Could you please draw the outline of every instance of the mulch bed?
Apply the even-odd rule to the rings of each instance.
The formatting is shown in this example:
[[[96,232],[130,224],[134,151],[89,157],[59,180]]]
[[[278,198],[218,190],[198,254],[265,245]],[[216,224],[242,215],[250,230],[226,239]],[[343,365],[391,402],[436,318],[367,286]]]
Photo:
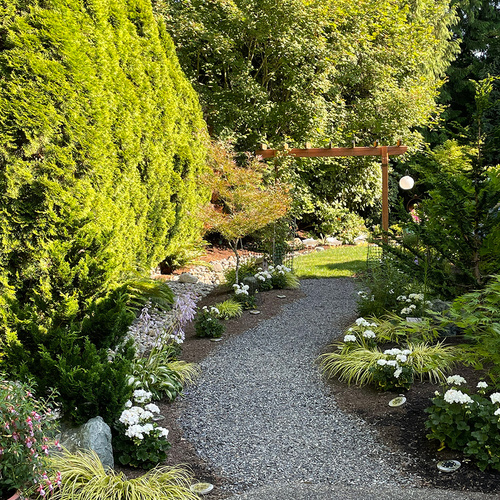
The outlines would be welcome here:
[[[388,406],[388,402],[398,394],[391,393],[380,393],[368,387],[348,386],[335,380],[331,380],[327,382],[337,403],[345,412],[358,416],[368,423],[379,435],[382,442],[394,452],[400,452],[407,456],[405,468],[422,479],[422,486],[449,489],[495,493],[500,489],[500,473],[487,471],[482,472],[471,462],[464,460],[460,453],[447,450],[437,451],[439,443],[431,442],[427,439],[424,424],[426,417],[424,409],[429,406],[429,400],[439,387],[426,382],[416,382],[406,395],[407,401],[402,407],[393,408]],[[209,464],[200,458],[191,444],[183,438],[182,430],[177,423],[183,404],[182,399],[172,403],[161,403],[161,412],[166,418],[162,424],[170,430],[169,439],[172,444],[167,463],[169,465],[185,464],[191,469],[197,480],[213,483],[215,487],[209,498],[220,499],[227,497],[221,490],[222,485],[231,483],[229,479],[224,477]],[[259,294],[257,307],[262,313],[254,316],[247,311],[239,318],[226,321],[226,332],[222,338],[226,339],[255,327],[258,323],[279,313],[283,305],[295,301],[304,295],[300,290],[273,290]],[[191,362],[198,362],[224,342],[214,343],[207,339],[200,339],[195,336],[194,328],[191,324],[186,333],[186,340],[183,346],[182,359]],[[229,297],[228,289],[219,287],[200,301],[199,306],[212,305]],[[437,470],[436,466],[437,460],[456,459],[462,462],[461,468],[453,473],[444,473]],[[471,369],[463,368],[455,372],[463,375],[474,388],[478,378],[478,373]],[[130,477],[141,475],[140,471],[121,469]],[[287,295],[284,300],[276,297],[283,294]]]

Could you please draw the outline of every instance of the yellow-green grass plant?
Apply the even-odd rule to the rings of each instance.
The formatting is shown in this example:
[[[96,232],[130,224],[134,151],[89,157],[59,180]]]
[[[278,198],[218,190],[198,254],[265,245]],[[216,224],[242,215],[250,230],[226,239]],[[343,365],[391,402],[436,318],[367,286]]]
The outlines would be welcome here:
[[[194,363],[187,362],[182,360],[169,361],[166,366],[171,370],[177,374],[183,386],[186,386],[194,383],[201,373],[201,368],[198,364]]]
[[[284,276],[284,289],[296,289],[300,287],[300,281],[298,277],[295,273],[291,272],[286,272]]]
[[[421,321],[415,322],[410,322],[394,313],[388,313],[381,318],[372,317],[367,319],[377,323],[377,337],[379,341],[398,344],[415,341],[430,342],[434,341],[439,337],[439,333],[431,322],[430,318],[421,318]]]
[[[61,473],[61,486],[55,489],[50,499],[55,500],[198,500],[198,496],[189,489],[193,478],[186,469],[179,467],[173,467],[159,466],[134,479],[127,479],[124,474],[109,468],[105,469],[96,453],[92,451],[80,451],[72,454],[65,450],[62,454],[50,458],[50,465]]]
[[[219,312],[218,317],[225,320],[242,316],[243,308],[241,303],[233,299],[229,299],[222,302],[215,304],[215,306]]]
[[[359,245],[353,246],[349,245],[327,249],[325,251],[317,252],[299,256],[294,259],[294,271],[297,277],[301,279],[308,278],[324,278],[353,277],[366,270],[368,245]]]
[[[386,355],[379,347],[370,348],[360,345],[354,347],[346,348],[344,342],[333,344],[331,352],[323,354],[319,357],[319,363],[324,374],[328,377],[336,377],[342,382],[359,386],[368,385],[373,382],[373,369],[379,359],[385,359]],[[407,348],[412,352],[408,359],[415,375],[422,380],[427,377],[432,382],[439,382],[444,380],[446,375],[456,363],[458,352],[455,347],[442,345],[444,343],[431,344],[420,342],[408,343]]]

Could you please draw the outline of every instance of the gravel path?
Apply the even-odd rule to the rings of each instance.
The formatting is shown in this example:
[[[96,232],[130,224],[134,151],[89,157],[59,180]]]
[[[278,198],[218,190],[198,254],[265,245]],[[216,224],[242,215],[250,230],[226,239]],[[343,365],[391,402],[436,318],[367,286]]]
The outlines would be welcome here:
[[[355,286],[353,280],[343,279],[302,280],[302,287],[306,297],[286,306],[280,315],[260,323],[257,327],[229,340],[202,362],[203,374],[197,386],[187,394],[181,422],[187,439],[193,443],[200,455],[211,463],[233,482],[232,492],[240,492],[256,487],[287,481],[299,483],[389,486],[411,487],[418,483],[418,478],[400,475],[398,461],[405,459],[391,454],[361,420],[349,416],[339,409],[321,378],[315,361],[323,348],[355,318]]]

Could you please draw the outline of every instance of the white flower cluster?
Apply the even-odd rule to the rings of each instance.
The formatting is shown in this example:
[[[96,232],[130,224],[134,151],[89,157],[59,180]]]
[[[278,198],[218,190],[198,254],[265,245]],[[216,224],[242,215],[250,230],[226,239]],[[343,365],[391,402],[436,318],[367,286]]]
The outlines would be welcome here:
[[[404,316],[411,314],[416,310],[419,305],[429,305],[432,303],[429,301],[424,301],[424,294],[420,293],[416,294],[417,293],[412,293],[407,296],[405,295],[401,295],[397,297],[397,301],[409,304],[405,307],[401,309],[400,314]]]
[[[473,402],[472,398],[468,395],[459,390],[449,389],[444,395],[444,400],[450,404],[454,403],[465,404],[469,404]]]
[[[402,373],[404,365],[409,363],[410,357],[412,351],[408,349],[401,350],[397,348],[393,348],[384,351],[384,355],[396,358],[394,359],[381,358],[376,361],[379,366],[386,366],[394,368],[393,376],[398,379]]]
[[[376,338],[376,333],[371,330],[365,330],[362,335],[364,336],[362,337],[369,339]]]
[[[217,307],[213,306],[210,307],[204,306],[202,307],[202,311],[207,313],[209,314],[209,318],[208,316],[207,321],[212,321],[212,319],[218,317],[220,313],[219,309]]]
[[[500,404],[500,393],[496,392],[497,393],[493,393],[490,395],[490,399],[493,404]]]
[[[357,341],[357,337],[356,336],[351,334],[348,334],[344,336],[344,342],[355,342]]]
[[[289,268],[283,265],[279,265],[275,266],[271,265],[270,267],[269,265],[268,271],[272,274],[279,274],[284,275],[287,273],[291,272],[291,268]]]
[[[373,327],[372,326],[376,327],[379,326],[375,323],[371,323],[363,318],[361,317],[359,318],[357,318],[355,322],[357,326],[369,327]]]
[[[375,301],[374,300],[374,295],[368,295],[368,293],[364,291],[358,291],[358,296],[365,300]]]
[[[477,384],[477,388],[480,389],[485,389],[489,386],[488,385],[485,381],[479,381]]]
[[[272,274],[268,271],[270,270],[263,270],[262,268],[258,268],[258,272],[255,274],[255,278],[260,281],[264,282],[268,280],[272,279]]]
[[[248,289],[249,291],[249,285],[247,285],[240,283],[242,284],[234,284],[233,286],[235,294],[236,295],[249,295]]]
[[[450,385],[463,385],[467,383],[467,382],[464,378],[459,375],[455,375],[447,377],[446,382]]]
[[[145,435],[149,435],[153,433],[158,438],[167,438],[169,431],[163,427],[159,427],[156,423],[152,422],[154,416],[160,413],[159,407],[155,404],[150,402],[152,394],[150,392],[142,390],[136,390],[133,394],[133,400],[139,404],[145,404],[144,407],[138,406],[134,406],[130,400],[125,403],[125,409],[121,414],[119,420],[126,427],[125,431],[125,435],[132,439],[142,441]]]

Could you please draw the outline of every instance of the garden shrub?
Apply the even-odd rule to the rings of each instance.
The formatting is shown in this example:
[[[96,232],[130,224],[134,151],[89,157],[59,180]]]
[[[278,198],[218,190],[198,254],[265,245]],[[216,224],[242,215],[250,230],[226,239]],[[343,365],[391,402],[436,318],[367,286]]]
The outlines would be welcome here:
[[[219,310],[215,307],[209,307],[205,306],[197,313],[195,320],[195,330],[198,337],[217,338],[221,337],[225,330],[225,325],[220,322],[218,318],[219,314]]]
[[[200,203],[208,200],[209,192],[198,179],[205,168],[207,134],[197,97],[178,65],[172,41],[162,25],[154,19],[151,4],[143,0],[82,3],[67,1],[6,0],[2,5],[0,21],[0,179],[2,194],[0,201],[0,281],[1,293],[0,336],[4,341],[15,332],[22,345],[6,351],[5,366],[17,373],[15,354],[23,364],[23,373],[31,372],[42,386],[62,384],[59,390],[68,417],[95,416],[102,409],[109,419],[119,401],[123,404],[126,357],[108,366],[104,349],[120,339],[130,318],[116,289],[132,275],[148,273],[161,259],[201,240],[201,226],[193,215]],[[45,376],[39,366],[42,360],[48,372]],[[71,407],[75,402],[79,407],[76,415]],[[75,377],[75,392],[69,385]]]
[[[366,231],[365,222],[362,217],[346,208],[336,204],[331,205],[323,202],[318,204],[318,208],[315,213],[318,220],[314,229],[320,234],[337,237],[345,244],[354,244],[354,239],[364,231]]]
[[[258,265],[255,260],[252,259],[244,263],[240,264],[239,268],[238,275],[239,282],[243,282],[244,279],[248,277],[253,277],[258,271]],[[225,279],[227,285],[231,287],[236,283],[236,269],[232,268],[226,271],[224,275]]]
[[[425,410],[429,415],[425,425],[429,432],[426,436],[431,440],[437,440],[451,449],[463,452],[465,456],[472,457],[482,471],[489,467],[500,471],[500,393],[493,393],[486,397],[487,382],[478,382],[477,393],[471,395],[466,387],[462,387],[467,381],[461,377],[456,375],[447,378],[447,384],[441,393],[437,392],[432,401],[432,406]]]

